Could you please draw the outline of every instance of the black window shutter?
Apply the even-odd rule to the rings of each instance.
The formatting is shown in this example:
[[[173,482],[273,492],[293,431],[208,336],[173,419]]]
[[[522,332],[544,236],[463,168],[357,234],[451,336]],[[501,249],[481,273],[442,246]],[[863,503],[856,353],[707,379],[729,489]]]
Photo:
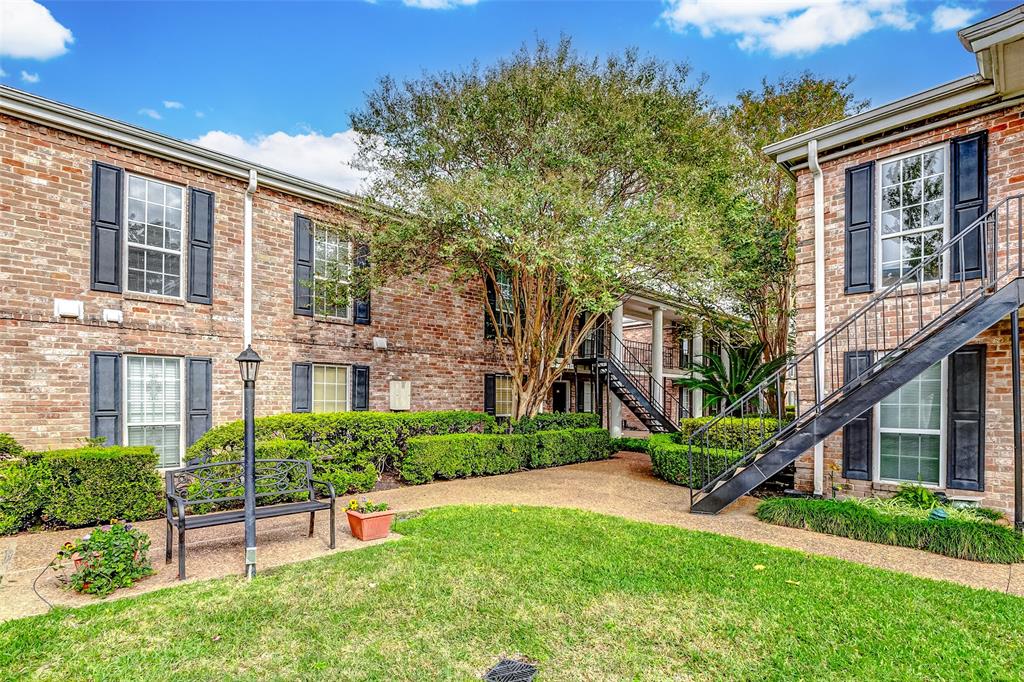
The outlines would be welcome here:
[[[951,142],[952,195],[950,199],[951,236],[955,236],[970,226],[987,211],[987,130],[976,133],[955,138]],[[963,266],[960,262],[960,247],[952,248],[951,280],[980,278],[982,274],[981,228],[976,228],[963,239]]]
[[[578,376],[576,382],[576,412],[585,412],[584,389],[584,383],[588,380],[582,376]]]
[[[843,430],[843,465],[842,476],[847,479],[872,480],[873,422],[873,409],[869,409],[846,425]],[[864,372],[873,362],[873,351],[847,351],[844,356],[844,383],[848,383]]]
[[[212,362],[211,358],[195,357],[185,358],[186,367],[186,446],[191,446],[212,427]]]
[[[355,324],[369,325],[371,322],[371,312],[370,295],[367,291],[365,298],[354,301],[354,309],[353,320]],[[366,268],[369,264],[369,246],[365,244],[357,244],[354,248],[354,256],[353,263],[356,268]]]
[[[91,288],[98,291],[121,292],[121,245],[123,170],[117,167],[94,161],[92,185],[91,256]]]
[[[948,367],[947,482],[947,488],[984,491],[985,388],[986,345],[971,345],[962,348],[950,356]]]
[[[870,292],[874,287],[873,229],[874,221],[874,161],[845,170],[845,290],[847,294]]]
[[[306,413],[311,412],[312,404],[312,363],[293,363],[292,368],[292,412],[299,412]]]
[[[294,313],[299,315],[312,316],[313,312],[311,290],[309,284],[313,278],[313,242],[312,225],[311,220],[303,216],[295,215],[294,223]]]
[[[189,241],[188,264],[188,302],[204,304],[212,304],[212,278],[214,223],[214,211],[215,195],[211,192],[189,187]]]
[[[496,316],[498,314],[497,309],[496,293],[494,284],[488,276],[484,276],[486,288],[487,304]],[[483,312],[484,316],[484,339],[496,339],[496,330],[486,306]]]
[[[369,409],[369,389],[370,367],[363,365],[352,365],[352,410],[357,411],[365,411]]]
[[[490,415],[495,415],[496,409],[495,380],[495,374],[486,374],[484,380],[484,412]]]
[[[90,356],[90,437],[94,438],[101,437],[105,438],[105,445],[121,445],[121,354],[114,352],[92,352]]]

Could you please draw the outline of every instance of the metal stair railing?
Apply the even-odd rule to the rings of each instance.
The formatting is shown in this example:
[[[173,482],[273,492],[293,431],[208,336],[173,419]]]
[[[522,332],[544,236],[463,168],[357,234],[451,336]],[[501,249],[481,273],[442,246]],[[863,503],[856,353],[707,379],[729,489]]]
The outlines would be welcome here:
[[[617,336],[608,327],[601,327],[590,331],[591,337],[581,346],[591,351],[589,355],[595,359],[602,360],[614,365],[637,393],[653,407],[659,414],[654,416],[660,416],[669,422],[678,425],[680,420],[689,416],[689,411],[678,402],[662,384],[659,397],[654,393],[655,379],[640,358]]]
[[[845,392],[867,380],[878,368],[915,346],[941,325],[1014,278],[1024,276],[1022,219],[1024,194],[1007,197],[929,255],[917,256],[913,266],[810,347],[723,410],[715,418],[694,431],[688,440],[690,479],[705,482],[702,488],[690,488],[691,502],[754,461],[789,434],[812,421],[823,410],[841,399]],[[720,457],[713,457],[709,434],[715,425],[728,418],[743,418],[741,454],[722,468]],[[847,380],[847,353],[857,353],[857,375]],[[788,393],[795,395],[794,418],[787,422],[785,399]],[[964,276],[964,263],[969,264],[968,273],[977,270],[978,277]]]

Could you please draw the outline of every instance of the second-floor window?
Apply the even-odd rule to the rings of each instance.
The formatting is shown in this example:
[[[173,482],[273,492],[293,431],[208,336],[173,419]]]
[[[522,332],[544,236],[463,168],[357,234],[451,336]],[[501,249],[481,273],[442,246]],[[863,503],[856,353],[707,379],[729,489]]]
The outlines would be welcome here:
[[[919,264],[925,258],[935,253],[944,241],[946,221],[946,148],[936,147],[880,162],[880,246],[881,278],[883,285],[891,284]],[[943,275],[940,260],[935,260],[924,267],[923,280],[928,281],[940,279]]]
[[[351,271],[351,243],[342,239],[336,232],[325,229],[315,229],[313,237],[314,241],[313,284],[313,311],[315,315],[328,317],[345,319],[349,317],[349,306],[339,300],[339,285],[348,284]]]
[[[179,187],[129,174],[128,179],[127,226],[126,234],[127,248],[127,291],[176,297],[181,297],[182,260],[183,190]]]

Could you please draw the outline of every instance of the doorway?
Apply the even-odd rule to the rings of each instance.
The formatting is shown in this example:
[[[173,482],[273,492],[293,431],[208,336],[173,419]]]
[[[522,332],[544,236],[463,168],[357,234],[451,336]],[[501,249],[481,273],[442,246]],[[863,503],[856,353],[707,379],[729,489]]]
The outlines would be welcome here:
[[[569,386],[567,381],[557,381],[552,384],[552,412],[559,413],[563,413],[568,412],[569,396]]]

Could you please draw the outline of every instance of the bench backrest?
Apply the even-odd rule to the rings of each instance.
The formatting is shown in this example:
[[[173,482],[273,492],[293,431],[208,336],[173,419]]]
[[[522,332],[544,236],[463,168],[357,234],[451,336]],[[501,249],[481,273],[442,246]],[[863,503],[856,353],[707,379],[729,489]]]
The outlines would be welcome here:
[[[200,505],[244,501],[244,486],[242,460],[220,462],[205,462],[167,471],[165,475],[167,494],[180,497],[186,505]],[[311,462],[305,460],[283,459],[257,459],[255,463],[255,486],[257,502],[268,502],[267,498],[290,498],[306,494],[310,500],[316,499],[312,481],[313,476]]]

